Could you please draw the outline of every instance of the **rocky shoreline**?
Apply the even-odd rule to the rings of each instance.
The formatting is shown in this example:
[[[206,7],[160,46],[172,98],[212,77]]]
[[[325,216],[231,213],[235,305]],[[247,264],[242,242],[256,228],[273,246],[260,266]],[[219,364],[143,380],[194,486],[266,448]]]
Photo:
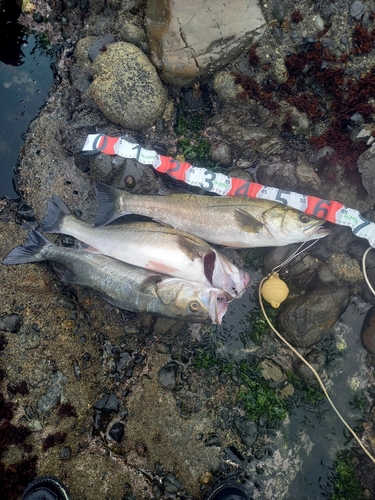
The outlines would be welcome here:
[[[183,2],[94,1],[36,2],[24,10],[20,20],[30,28],[44,32],[57,51],[56,78],[45,106],[29,127],[16,171],[20,200],[0,199],[0,259],[15,246],[23,243],[28,229],[37,228],[46,211],[46,202],[53,194],[61,197],[77,216],[91,223],[96,210],[93,182],[102,182],[137,193],[153,193],[172,183],[136,161],[104,155],[83,156],[81,150],[88,134],[101,132],[114,136],[122,136],[147,148],[230,175],[293,191],[339,201],[359,211],[374,222],[375,116],[375,14],[371,2],[356,0],[337,3],[280,1],[255,3],[236,0],[219,9],[216,2],[201,2],[193,13]],[[37,474],[54,474],[65,482],[75,500],[170,498],[201,499],[217,480],[231,474],[242,478],[256,498],[291,499],[289,485],[303,470],[315,445],[305,431],[290,442],[283,436],[290,431],[283,400],[301,391],[300,380],[315,387],[310,375],[297,364],[292,354],[268,331],[241,349],[249,369],[206,348],[215,336],[212,330],[143,315],[121,313],[87,288],[60,283],[61,271],[48,264],[0,268],[1,297],[0,320],[1,379],[2,483],[6,485],[6,498],[18,499],[26,483]],[[327,381],[339,365],[329,357],[328,341],[344,356],[358,358],[358,374],[348,377],[348,394],[363,395],[362,409],[348,410],[348,418],[362,419],[361,430],[366,447],[375,454],[374,375],[375,350],[371,308],[375,300],[362,276],[362,256],[368,244],[346,228],[327,223],[332,233],[284,267],[281,273],[292,293],[276,319],[287,339],[309,359]],[[375,499],[375,468],[354,444],[351,463],[361,479],[359,498]],[[358,302],[358,323],[367,315],[362,336],[353,343],[340,335],[341,314]],[[252,414],[250,395],[258,395],[261,387],[281,417],[276,425],[268,413]],[[266,274],[296,249],[294,245],[259,252]],[[259,280],[259,268],[253,256],[239,251],[230,256],[238,262],[247,264]],[[375,254],[370,252],[366,261],[369,281],[375,283]],[[55,240],[69,247],[73,239],[63,236]],[[255,377],[259,384],[253,387],[244,382]]]

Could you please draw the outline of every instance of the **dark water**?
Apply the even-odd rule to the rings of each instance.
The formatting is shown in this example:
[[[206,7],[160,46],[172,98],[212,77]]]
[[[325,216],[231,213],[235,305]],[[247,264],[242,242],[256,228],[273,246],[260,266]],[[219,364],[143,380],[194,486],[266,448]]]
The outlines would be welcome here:
[[[53,59],[42,47],[43,37],[32,35],[21,25],[17,21],[20,12],[13,4],[13,0],[8,0],[1,3],[0,20],[0,110],[1,116],[0,139],[0,197],[5,196],[12,198],[17,197],[13,184],[14,169],[17,163],[20,148],[24,141],[22,137],[31,121],[36,117],[39,109],[45,102],[47,94],[53,81],[53,72],[51,66]]]
[[[247,467],[249,475],[260,483],[261,487],[258,498],[284,498],[290,500],[313,500],[327,497],[326,492],[330,491],[329,484],[330,469],[339,450],[351,448],[352,441],[348,439],[348,433],[326,399],[312,405],[301,401],[294,404],[286,419],[270,439],[270,446],[273,450],[274,456],[265,460],[254,460]],[[327,357],[325,385],[334,403],[342,415],[353,428],[362,417],[362,411],[352,407],[350,403],[355,397],[364,393],[367,383],[366,366],[365,362],[366,352],[360,343],[360,332],[366,313],[370,306],[359,299],[354,297],[343,315],[333,328],[332,335],[326,337],[317,347],[323,350]],[[252,352],[256,351],[257,347],[251,340],[248,333],[252,329],[247,314],[255,305],[254,290],[250,290],[242,299],[233,302],[221,326],[217,327],[211,339],[218,357],[235,362],[245,358]],[[260,273],[250,273],[254,283],[261,279]],[[258,476],[257,467],[263,468],[264,472]]]

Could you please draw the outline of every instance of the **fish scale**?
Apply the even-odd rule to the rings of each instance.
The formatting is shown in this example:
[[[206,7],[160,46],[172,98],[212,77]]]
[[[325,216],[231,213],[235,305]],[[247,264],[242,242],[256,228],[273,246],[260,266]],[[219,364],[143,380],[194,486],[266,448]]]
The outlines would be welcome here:
[[[108,256],[74,248],[67,248],[54,245],[36,231],[30,230],[26,243],[22,246],[14,248],[2,262],[6,265],[20,264],[50,260],[67,268],[62,281],[88,286],[98,291],[112,304],[129,311],[144,312],[191,322],[209,322],[220,324],[223,316],[226,312],[230,296],[220,290],[200,284],[174,278],[163,277],[155,273],[119,261]]]
[[[236,197],[207,196],[187,194],[149,195],[135,195],[97,182],[95,187],[99,205],[98,212],[94,224],[102,226],[124,215],[131,214],[142,215],[192,234],[208,242],[234,248],[243,248],[280,246],[308,241],[326,236],[330,231],[322,228],[324,221],[277,202],[267,200]]]
[[[41,222],[42,231],[68,234],[83,242],[99,252],[136,266],[174,277],[202,283],[221,289],[236,297],[242,296],[250,280],[249,275],[244,271],[238,268],[226,257],[211,247],[203,240],[184,232],[152,222],[134,222],[97,228],[74,217],[62,200],[55,195],[48,203],[48,212]],[[212,256],[207,261],[208,268],[212,264],[213,268],[205,269],[205,259]]]

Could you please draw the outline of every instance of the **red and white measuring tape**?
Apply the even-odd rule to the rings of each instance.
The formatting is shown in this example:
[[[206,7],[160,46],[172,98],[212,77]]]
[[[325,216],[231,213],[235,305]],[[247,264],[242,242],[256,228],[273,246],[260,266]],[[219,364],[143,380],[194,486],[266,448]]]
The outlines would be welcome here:
[[[291,191],[270,187],[217,173],[203,168],[196,167],[186,162],[181,162],[170,157],[159,155],[156,151],[144,149],[138,144],[132,143],[121,137],[111,137],[104,134],[89,134],[82,150],[84,154],[103,153],[133,159],[143,164],[150,165],[159,172],[164,173],[177,180],[182,181],[192,186],[197,186],[207,191],[216,193],[223,196],[238,196],[265,199],[279,202],[306,213],[336,224],[350,227],[356,236],[367,239],[372,247],[375,247],[375,224],[364,218],[357,210],[347,207],[336,201],[326,200],[311,196],[299,194]]]

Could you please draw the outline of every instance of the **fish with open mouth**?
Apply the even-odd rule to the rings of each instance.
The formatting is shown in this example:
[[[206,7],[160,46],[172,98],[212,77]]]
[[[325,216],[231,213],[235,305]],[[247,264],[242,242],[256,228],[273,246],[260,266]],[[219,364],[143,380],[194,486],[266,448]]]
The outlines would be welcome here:
[[[22,264],[31,262],[50,261],[60,264],[67,268],[62,281],[88,286],[100,292],[108,302],[122,309],[138,312],[144,312],[185,321],[200,323],[205,322],[211,322],[215,324],[221,324],[231,298],[228,293],[205,284],[192,282],[176,278],[169,278],[147,270],[133,266],[104,255],[81,249],[61,247],[52,243],[35,230],[30,230],[25,245],[14,248],[1,262],[5,265]]]
[[[211,247],[203,240],[184,232],[152,222],[134,222],[97,228],[74,217],[63,201],[57,196],[53,196],[48,202],[48,212],[41,222],[42,232],[64,233],[74,237],[90,246],[99,252],[127,263],[163,274],[191,281],[198,282],[226,291],[234,297],[242,297],[250,280],[248,273],[234,265],[227,257]]]
[[[308,241],[324,237],[329,234],[329,230],[321,227],[325,221],[277,202],[267,200],[242,197],[209,196],[189,194],[146,195],[138,195],[114,188],[101,183],[96,183],[95,187],[99,206],[95,221],[95,226],[102,226],[124,215],[131,214],[137,214],[149,217],[156,221],[190,233],[210,243],[217,244],[233,248],[245,248],[279,246]]]

